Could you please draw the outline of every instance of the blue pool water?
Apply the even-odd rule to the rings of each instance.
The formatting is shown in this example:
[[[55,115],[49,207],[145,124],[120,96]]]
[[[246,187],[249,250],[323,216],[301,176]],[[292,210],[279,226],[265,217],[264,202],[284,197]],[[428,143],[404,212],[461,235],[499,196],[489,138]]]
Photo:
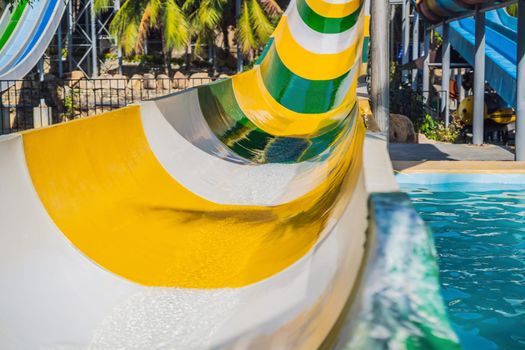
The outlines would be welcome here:
[[[468,184],[464,183],[430,185],[402,183],[401,188],[409,194],[418,212],[432,229],[438,254],[442,295],[448,308],[449,317],[464,349],[484,350],[489,349],[525,349],[525,185]]]

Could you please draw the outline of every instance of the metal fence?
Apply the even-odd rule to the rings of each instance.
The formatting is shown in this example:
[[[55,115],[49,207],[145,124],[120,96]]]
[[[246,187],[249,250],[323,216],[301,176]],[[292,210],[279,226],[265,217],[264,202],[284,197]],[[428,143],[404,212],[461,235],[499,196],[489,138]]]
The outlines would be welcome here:
[[[45,126],[65,121],[98,114],[120,108],[130,104],[162,96],[212,82],[215,78],[134,78],[130,79],[120,78],[107,78],[103,79],[90,79],[49,81],[27,80],[0,80],[0,135],[28,129]]]

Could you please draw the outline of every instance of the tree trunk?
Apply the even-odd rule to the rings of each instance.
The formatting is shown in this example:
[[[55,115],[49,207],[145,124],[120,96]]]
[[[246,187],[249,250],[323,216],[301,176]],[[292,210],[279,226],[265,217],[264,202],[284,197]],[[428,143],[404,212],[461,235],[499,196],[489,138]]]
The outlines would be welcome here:
[[[161,43],[162,47],[163,57],[164,65],[163,63],[164,73],[169,76],[169,72],[171,55],[171,50],[167,50],[166,43],[163,31],[164,28],[161,25],[160,31]]]
[[[190,71],[191,57],[191,51],[192,53],[191,46],[191,40],[190,43],[186,46],[185,51],[185,69],[188,73]]]
[[[230,52],[229,39],[229,35],[228,26],[227,24],[223,24],[222,28],[223,40],[223,49],[227,52],[228,56]]]
[[[212,38],[210,38],[208,42],[208,58],[209,68],[208,73],[210,77],[214,76],[215,75],[216,63],[216,52],[214,42]]]

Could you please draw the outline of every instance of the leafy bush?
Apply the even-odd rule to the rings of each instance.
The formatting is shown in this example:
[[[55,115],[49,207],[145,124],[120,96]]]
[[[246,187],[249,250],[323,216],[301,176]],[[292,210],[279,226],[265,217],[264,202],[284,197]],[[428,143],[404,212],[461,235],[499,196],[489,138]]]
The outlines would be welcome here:
[[[461,134],[462,126],[460,122],[454,120],[450,123],[448,128],[445,127],[445,122],[436,120],[427,114],[419,124],[419,132],[425,135],[429,139],[437,141],[445,142],[449,142],[453,143],[457,141]]]
[[[509,14],[510,15],[516,17],[517,17],[518,8],[518,4],[516,2],[515,4],[509,5],[506,9]]]

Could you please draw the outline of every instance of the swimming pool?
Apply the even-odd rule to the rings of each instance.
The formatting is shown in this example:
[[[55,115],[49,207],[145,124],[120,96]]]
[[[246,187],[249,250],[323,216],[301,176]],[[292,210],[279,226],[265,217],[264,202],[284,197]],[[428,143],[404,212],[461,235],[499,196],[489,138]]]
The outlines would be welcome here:
[[[449,317],[464,349],[525,349],[525,180],[525,176],[496,177],[484,176],[453,175],[441,176],[420,174],[407,176],[403,173],[398,179],[402,189],[409,194],[417,211],[432,230],[438,255],[441,291],[448,309]]]

